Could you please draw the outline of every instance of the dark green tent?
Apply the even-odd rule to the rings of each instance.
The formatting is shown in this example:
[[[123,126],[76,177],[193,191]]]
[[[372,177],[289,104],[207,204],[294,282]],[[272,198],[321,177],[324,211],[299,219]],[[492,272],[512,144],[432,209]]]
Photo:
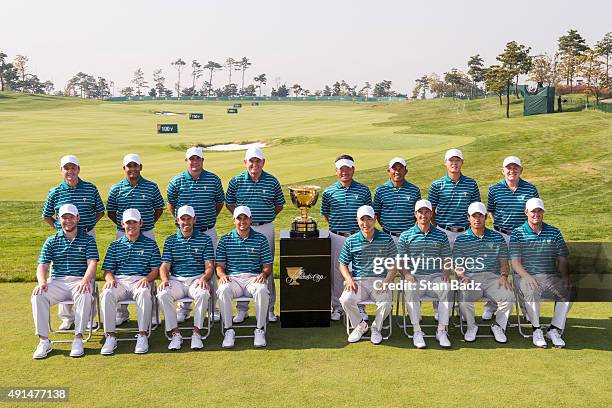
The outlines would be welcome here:
[[[532,92],[527,89],[525,90],[524,105],[524,116],[530,115],[550,113],[554,113],[555,93],[555,87],[540,87],[534,92]]]

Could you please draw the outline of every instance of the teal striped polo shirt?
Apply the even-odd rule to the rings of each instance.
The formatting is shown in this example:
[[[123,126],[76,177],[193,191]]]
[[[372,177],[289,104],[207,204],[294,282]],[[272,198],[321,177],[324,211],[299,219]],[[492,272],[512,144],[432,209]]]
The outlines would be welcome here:
[[[126,209],[133,208],[138,209],[141,215],[143,222],[142,231],[148,231],[154,229],[154,213],[156,209],[163,209],[164,205],[164,201],[157,184],[141,177],[135,186],[132,186],[126,178],[111,187],[106,205],[107,212],[113,211],[117,212],[116,218],[117,230],[123,230],[121,223],[123,213]]]
[[[199,230],[204,227],[213,228],[216,223],[216,204],[224,202],[224,193],[220,178],[215,174],[203,169],[198,180],[192,178],[189,172],[185,171],[175,176],[170,182],[167,188],[167,199],[169,203],[175,207],[175,215],[179,208],[185,205],[189,205],[193,207],[196,215],[196,223],[195,228]]]
[[[393,182],[389,179],[386,183],[376,188],[373,203],[374,212],[380,215],[380,221],[382,226],[391,232],[400,233],[412,227],[415,223],[414,214],[415,203],[422,198],[419,188],[406,180],[399,188],[394,187]]]
[[[222,236],[217,246],[216,255],[216,262],[225,265],[225,273],[228,275],[246,273],[257,275],[262,272],[262,266],[266,264],[272,264],[272,254],[266,237],[262,234],[256,231],[251,228],[246,239],[241,238],[236,229]]]
[[[374,273],[374,258],[394,258],[397,253],[397,248],[391,236],[376,229],[375,228],[374,236],[372,241],[368,241],[360,231],[350,236],[344,241],[339,258],[340,263],[347,266],[352,263],[352,276],[356,278],[375,277],[382,275]],[[382,277],[386,276],[386,272]]]
[[[411,272],[417,275],[425,275],[443,272],[443,267],[448,258],[452,256],[448,239],[446,234],[431,225],[428,233],[423,233],[417,223],[414,226],[401,234],[397,243],[398,253],[399,256],[407,255],[409,258],[408,264]]]
[[[281,186],[278,180],[273,176],[263,170],[258,182],[254,182],[247,171],[233,177],[228,184],[225,200],[227,205],[246,206],[250,208],[252,215],[252,219],[254,223],[260,224],[273,222],[276,216],[274,208],[285,204],[285,200]]]
[[[80,218],[78,225],[79,229],[90,229],[96,226],[96,213],[104,212],[105,208],[97,188],[94,184],[84,181],[79,178],[76,187],[72,188],[64,181],[57,186],[52,188],[49,192],[43,207],[42,214],[43,217],[56,217],[55,226],[56,229],[61,229],[61,225],[57,216],[57,213],[60,207],[65,204],[72,204],[76,206],[79,212]]]
[[[476,181],[462,174],[456,184],[447,174],[445,176],[433,182],[428,193],[428,199],[431,203],[433,208],[436,213],[435,219],[436,223],[442,226],[453,227],[468,227],[469,223],[467,216],[467,209],[472,202],[480,201],[480,193]]]
[[[38,264],[51,264],[50,273],[51,277],[63,277],[70,276],[83,277],[87,269],[87,260],[92,259],[98,261],[99,255],[96,243],[94,239],[82,230],[78,232],[76,237],[71,241],[65,237],[63,230],[60,230],[45,240],[38,258]]]
[[[453,249],[453,256],[455,260],[455,265],[463,267],[468,274],[486,272],[500,274],[500,259],[507,263],[509,258],[508,248],[502,235],[485,227],[485,232],[483,238],[477,237],[470,227],[465,233],[458,236],[455,241]]]
[[[368,187],[353,179],[347,188],[343,187],[339,181],[323,191],[320,214],[329,218],[329,230],[336,232],[349,232],[354,233],[360,230],[356,218],[358,208],[364,205],[372,205],[372,199],[371,193]]]
[[[102,266],[102,271],[109,271],[118,276],[145,276],[149,274],[152,268],[159,268],[161,263],[161,258],[159,249],[155,241],[141,234],[135,242],[131,242],[126,236],[112,242],[109,247]]]
[[[538,191],[534,185],[520,178],[517,188],[514,192],[508,187],[504,178],[504,180],[490,186],[488,192],[487,211],[493,214],[494,220],[494,226],[500,228],[510,231],[518,227],[526,221],[525,208],[526,201],[532,198],[539,198]]]
[[[170,274],[174,276],[181,277],[191,277],[198,276],[204,273],[205,269],[205,261],[214,261],[215,259],[212,240],[207,234],[194,230],[190,238],[185,238],[180,230],[166,238],[163,249],[161,261],[167,263],[171,264]]]
[[[556,263],[558,257],[565,257],[569,256],[569,250],[559,229],[544,223],[540,235],[534,232],[526,221],[523,225],[513,230],[510,240],[510,255],[512,259],[520,258],[523,266],[528,273],[533,274],[558,274],[558,269]]]

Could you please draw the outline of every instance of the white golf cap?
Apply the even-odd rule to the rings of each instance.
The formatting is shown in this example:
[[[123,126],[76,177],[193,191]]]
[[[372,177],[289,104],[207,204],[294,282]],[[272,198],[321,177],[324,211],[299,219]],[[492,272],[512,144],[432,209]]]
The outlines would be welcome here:
[[[360,206],[357,212],[357,219],[361,219],[362,217],[367,215],[373,219],[375,219],[375,214],[374,210],[371,206],[367,205]]]
[[[475,213],[481,213],[481,214],[486,216],[487,212],[486,210],[486,206],[481,202],[474,202],[469,205],[468,209],[468,213],[469,215],[473,215]]]
[[[133,162],[139,165],[141,165],[142,164],[139,155],[132,153],[128,154],[126,154],[123,159],[123,166],[127,166],[129,163]]]
[[[445,161],[450,159],[453,157],[457,157],[463,160],[464,159],[461,150],[457,149],[449,149],[445,154],[444,159]]]
[[[184,215],[188,215],[192,217],[193,218],[195,217],[195,213],[194,208],[188,205],[186,205],[181,207],[180,207],[177,212],[177,218],[179,218],[183,216]]]
[[[522,167],[522,162],[518,157],[514,156],[509,156],[505,158],[503,162],[503,167],[505,167],[510,164],[515,164],[521,167]]]
[[[537,208],[539,208],[543,210],[544,211],[545,210],[543,201],[539,198],[530,198],[526,203],[526,207],[527,211],[532,211]]]
[[[344,166],[350,167],[354,167],[354,163],[352,160],[346,159],[341,159],[337,161],[336,160],[335,165],[336,169],[339,169]]]
[[[400,163],[402,166],[406,167],[406,161],[402,158],[398,157],[394,157],[394,158],[390,160],[388,164],[388,168],[391,169],[396,163]]]
[[[195,146],[188,149],[187,150],[185,156],[186,159],[188,159],[193,156],[197,156],[201,158],[204,158],[204,153],[202,149],[202,147],[196,146]]]
[[[141,220],[141,215],[138,209],[130,208],[124,211],[122,216],[122,220],[123,222],[132,221],[137,221],[137,222]]]
[[[63,168],[66,164],[71,163],[75,165],[79,166],[79,162],[76,156],[72,155],[66,155],[62,157],[60,161],[60,168]]]
[[[79,214],[78,210],[76,206],[72,204],[65,204],[61,206],[60,207],[58,211],[58,216],[60,217],[64,215],[65,214],[71,214],[75,216]]]
[[[415,204],[415,211],[419,211],[419,209],[423,208],[427,208],[432,211],[433,211],[430,201],[426,200],[418,200]]]
[[[247,217],[251,217],[251,210],[246,206],[240,206],[236,207],[233,213],[233,219],[238,218],[239,215],[243,214],[247,216]]]
[[[249,160],[254,157],[264,161],[265,158],[263,152],[259,147],[251,147],[246,150],[245,155],[245,160]]]

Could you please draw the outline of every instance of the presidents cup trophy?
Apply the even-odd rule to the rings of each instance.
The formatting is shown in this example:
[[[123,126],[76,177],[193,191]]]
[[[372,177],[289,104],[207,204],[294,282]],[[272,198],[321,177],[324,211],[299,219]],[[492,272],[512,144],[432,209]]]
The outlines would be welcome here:
[[[316,221],[308,215],[309,208],[316,204],[319,195],[320,187],[313,185],[295,185],[289,187],[290,194],[293,204],[299,208],[301,212],[301,216],[294,219],[292,223],[292,228],[290,232],[291,237],[307,238],[314,237],[318,237],[319,233]]]

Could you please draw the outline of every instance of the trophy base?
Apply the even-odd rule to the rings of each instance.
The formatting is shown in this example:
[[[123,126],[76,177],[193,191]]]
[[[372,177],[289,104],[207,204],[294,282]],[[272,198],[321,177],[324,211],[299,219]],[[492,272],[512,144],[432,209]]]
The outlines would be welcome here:
[[[299,217],[292,222],[292,228],[290,232],[290,238],[319,238],[319,233],[316,222],[311,218],[307,221],[304,221]]]

